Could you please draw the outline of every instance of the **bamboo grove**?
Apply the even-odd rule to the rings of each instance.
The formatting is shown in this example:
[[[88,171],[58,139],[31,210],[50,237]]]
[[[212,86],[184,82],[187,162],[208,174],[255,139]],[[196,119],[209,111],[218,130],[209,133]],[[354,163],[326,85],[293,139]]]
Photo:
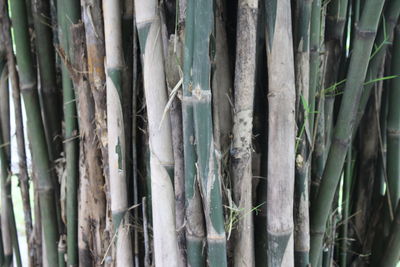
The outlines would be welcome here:
[[[98,266],[134,267],[267,266],[272,267],[397,266],[400,256],[400,0],[0,0],[0,266],[45,266],[49,267]]]

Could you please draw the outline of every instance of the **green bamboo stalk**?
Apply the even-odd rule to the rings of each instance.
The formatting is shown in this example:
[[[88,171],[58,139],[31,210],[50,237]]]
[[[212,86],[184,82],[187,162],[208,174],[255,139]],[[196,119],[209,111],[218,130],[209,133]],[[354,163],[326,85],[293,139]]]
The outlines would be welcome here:
[[[78,264],[78,186],[78,159],[79,161],[78,131],[77,114],[75,100],[75,95],[71,78],[64,61],[61,67],[62,77],[63,96],[64,118],[65,126],[64,141],[65,151],[67,180],[66,199],[67,229],[67,258],[69,266]],[[80,16],[80,5],[78,0],[66,1],[58,0],[57,5],[57,16],[59,27],[59,34],[60,46],[64,53],[64,59],[70,60],[72,51],[71,26],[79,22]]]
[[[344,34],[345,30],[348,4],[348,0],[341,0],[337,1],[330,1],[327,8],[325,42],[326,60],[326,70],[324,80],[324,88],[329,88],[340,80],[339,76],[341,67],[345,65],[345,48],[344,44],[346,39]],[[325,145],[324,154],[325,160],[330,146],[332,134],[334,112],[333,111],[335,99],[335,92],[328,93],[325,93],[324,114]]]
[[[204,218],[203,220],[201,201],[196,175],[196,163],[197,159],[195,142],[193,142],[194,136],[194,124],[192,94],[192,74],[194,39],[194,0],[187,0],[187,4],[185,26],[184,59],[183,66],[183,90],[182,111],[184,155],[185,188],[186,224],[186,236],[187,258],[188,266],[200,267],[205,265],[205,253],[203,253],[203,242],[205,241]]]
[[[288,0],[266,1],[266,23],[268,75],[268,166],[266,211],[267,209],[267,254],[268,266],[294,266],[293,234],[293,208],[295,161],[295,107],[296,95],[293,53],[284,53],[280,51],[293,51],[291,12],[291,2]]]
[[[207,261],[209,266],[227,266],[226,243],[222,203],[221,192],[220,175],[214,149],[212,104],[210,83],[211,81],[211,63],[213,54],[210,55],[211,47],[215,46],[213,37],[214,21],[214,4],[212,0],[199,0],[194,3],[189,2],[188,4],[194,4],[194,21],[201,21],[204,23],[194,23],[194,36],[192,76],[192,94],[194,122],[196,144],[198,171],[201,195],[203,200],[203,205],[207,234],[207,250],[208,248]]]
[[[58,243],[58,257],[59,267],[64,267],[66,266],[65,257],[67,250],[65,239],[62,237],[61,237]]]
[[[390,41],[392,37],[393,33],[395,27],[400,14],[400,1],[396,0],[390,0],[386,5],[385,10],[381,24],[377,35],[375,41],[374,47],[375,47],[374,51],[371,56],[365,81],[370,81],[377,78],[380,70],[382,69],[382,65],[384,61],[385,55],[388,48],[391,43]],[[355,129],[356,129],[364,113],[373,87],[375,83],[371,83],[365,86],[362,95],[359,107],[358,106],[356,125]]]
[[[375,189],[376,195],[381,196],[385,195],[386,180],[387,172],[387,133],[387,127],[389,107],[389,101],[390,91],[389,87],[390,81],[383,84],[382,100],[379,119],[380,125],[380,130],[382,145],[380,153],[378,157],[379,158],[378,165],[377,170],[378,168],[379,180],[379,189]]]
[[[345,158],[346,152],[350,143],[354,125],[353,121],[356,117],[357,108],[361,97],[362,87],[365,77],[372,48],[384,1],[366,0],[365,5],[360,22],[357,26],[357,31],[355,35],[353,51],[347,76],[346,84],[332,143],[329,152],[323,176],[316,200],[313,204],[312,208],[311,223],[311,264],[315,265],[318,263],[327,221],[338,183]]]
[[[38,87],[44,126],[49,153],[49,157],[51,164],[59,157],[63,149],[61,136],[62,114],[62,110],[59,109],[60,103],[61,92],[57,86],[56,76],[55,55],[53,43],[53,37],[51,25],[50,4],[49,0],[32,0],[27,2],[28,11],[31,5],[34,25],[37,56],[37,60],[39,72],[40,87]],[[65,231],[61,216],[61,204],[58,200],[56,203],[58,225],[60,233]],[[52,177],[56,200],[60,198],[60,185],[57,177],[53,171]]]
[[[312,4],[310,24],[310,48],[309,79],[309,92],[308,99],[309,113],[307,117],[308,118],[309,132],[311,143],[315,147],[315,134],[319,125],[315,126],[318,123],[316,119],[320,117],[320,113],[315,116],[316,108],[316,98],[320,74],[320,53],[321,21],[321,0],[314,0]],[[314,159],[312,159],[311,178],[310,199],[313,201],[317,193],[321,177],[316,171],[322,168],[316,168]],[[316,149],[312,155],[316,157],[321,157],[322,149]],[[318,104],[318,112],[320,112],[319,108]]]
[[[35,245],[35,238],[33,235],[33,231],[31,207],[29,192],[29,177],[27,169],[23,122],[19,83],[15,64],[15,60],[11,45],[9,45],[8,60],[9,76],[11,80],[13,95],[13,101],[15,118],[16,132],[17,145],[19,164],[19,184],[21,191],[21,196],[23,203],[24,218],[25,224],[25,229],[29,254],[29,266],[35,266],[37,263],[37,257]]]
[[[400,202],[397,205],[395,216],[392,222],[388,239],[385,244],[386,248],[385,247],[384,253],[380,261],[379,265],[383,267],[392,267],[397,265],[399,261],[400,255]]]
[[[312,137],[314,132],[314,117],[315,107],[316,100],[315,100],[317,88],[318,87],[320,63],[320,47],[321,25],[321,0],[314,0],[312,3],[311,15],[310,26],[310,52],[309,91],[309,96],[308,101],[311,112],[308,117],[309,118],[310,132]]]
[[[387,185],[392,208],[400,200],[400,167],[398,163],[400,159],[400,106],[398,102],[400,98],[400,78],[397,78],[390,80],[388,113],[387,122],[387,173],[388,183]],[[397,26],[395,33],[395,38],[393,48],[393,52],[391,64],[391,75],[400,75],[400,26]]]
[[[342,204],[343,208],[342,219],[342,224],[340,236],[341,236],[339,253],[340,257],[340,266],[347,266],[347,255],[349,239],[348,234],[350,203],[350,197],[352,180],[353,168],[352,159],[353,161],[352,154],[352,147],[350,146],[347,154],[347,158],[345,166],[345,173],[343,177],[343,199]]]
[[[51,25],[50,2],[49,0],[31,0],[35,34],[35,40],[40,78],[40,85],[41,99],[45,129],[49,151],[50,159],[52,162],[58,158],[62,150],[61,129],[62,114],[59,108],[60,104],[60,91],[57,86],[56,76],[55,57],[53,42],[53,37]],[[59,182],[55,181],[55,187]]]
[[[41,219],[43,224],[47,261],[50,266],[58,267],[58,261],[57,245],[58,236],[57,221],[54,194],[54,190],[50,171],[51,167],[48,152],[45,134],[42,120],[36,83],[36,75],[33,63],[33,58],[30,47],[26,6],[23,0],[10,1],[16,52],[16,56],[19,69],[21,92],[23,96],[25,107],[27,111],[28,127],[28,133],[30,137],[31,143],[32,158],[36,167],[39,181],[36,189],[38,193],[41,210]]]

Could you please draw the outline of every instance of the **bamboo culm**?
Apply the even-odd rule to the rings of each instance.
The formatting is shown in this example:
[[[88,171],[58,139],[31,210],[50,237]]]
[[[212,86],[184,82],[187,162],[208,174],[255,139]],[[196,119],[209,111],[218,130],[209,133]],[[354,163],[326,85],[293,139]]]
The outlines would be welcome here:
[[[333,140],[329,152],[317,197],[312,207],[311,222],[311,248],[310,255],[311,263],[314,267],[318,262],[323,243],[323,239],[330,210],[329,208],[332,204],[344,162],[346,153],[350,143],[356,114],[362,91],[362,86],[364,81],[375,36],[384,1],[366,0],[362,16],[355,35],[353,53],[351,57],[344,93],[334,133]]]
[[[47,145],[41,113],[37,88],[35,69],[33,63],[33,56],[30,49],[26,4],[25,1],[20,0],[10,1],[14,35],[17,63],[19,67],[20,86],[26,110],[27,110],[28,134],[30,136],[32,156],[36,167],[39,180],[36,189],[38,192],[40,205],[41,219],[44,231],[44,238],[46,245],[46,251],[47,263],[51,266],[58,267],[58,254],[57,250],[58,232],[54,190],[50,169],[51,168]]]
[[[255,262],[254,257],[253,219],[252,208],[252,175],[251,166],[252,144],[253,112],[254,93],[255,89],[256,61],[256,39],[258,8],[258,0],[254,1],[239,1],[238,6],[238,33],[237,38],[235,76],[235,108],[233,132],[233,141],[231,150],[232,162],[231,167],[232,169],[234,189],[234,198],[238,209],[242,213],[238,222],[237,229],[236,243],[234,247],[235,266],[254,266]]]
[[[192,94],[192,72],[194,41],[194,0],[188,0],[187,4],[185,26],[184,58],[183,67],[183,91],[182,110],[183,132],[184,154],[185,196],[186,239],[187,255],[187,264],[194,267],[199,266],[204,266],[205,262],[206,256],[203,250],[203,243],[205,240],[205,228],[202,210],[201,198],[199,191],[199,185],[197,182],[196,163],[197,159],[196,148],[194,140],[194,124]]]

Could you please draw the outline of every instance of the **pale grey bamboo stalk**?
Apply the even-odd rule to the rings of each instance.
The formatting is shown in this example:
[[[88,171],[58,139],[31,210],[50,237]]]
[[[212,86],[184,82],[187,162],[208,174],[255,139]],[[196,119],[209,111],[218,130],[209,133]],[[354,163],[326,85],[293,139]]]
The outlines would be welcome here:
[[[293,205],[295,162],[295,100],[296,96],[292,36],[291,7],[290,0],[277,0],[275,1],[267,1],[267,54],[269,91],[268,96],[268,165],[267,188],[267,230],[268,234],[267,249],[267,257],[269,266],[285,266],[289,267],[294,265],[293,236]]]
[[[256,66],[256,44],[258,8],[258,0],[240,0],[238,4],[238,19],[235,73],[235,80],[234,84],[235,90],[233,138],[231,153],[232,158],[231,171],[234,187],[234,199],[239,212],[239,217],[234,244],[234,266],[254,266],[254,246],[252,210],[252,140],[253,112]]]

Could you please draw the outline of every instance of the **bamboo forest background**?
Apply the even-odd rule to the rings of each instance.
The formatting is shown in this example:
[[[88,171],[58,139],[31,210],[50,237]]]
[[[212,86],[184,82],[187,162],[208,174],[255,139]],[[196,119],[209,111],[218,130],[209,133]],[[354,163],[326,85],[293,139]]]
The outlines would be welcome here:
[[[0,230],[0,266],[118,266],[193,266],[267,266],[271,267],[342,266],[397,266],[400,254],[400,0],[54,0],[0,0]]]

